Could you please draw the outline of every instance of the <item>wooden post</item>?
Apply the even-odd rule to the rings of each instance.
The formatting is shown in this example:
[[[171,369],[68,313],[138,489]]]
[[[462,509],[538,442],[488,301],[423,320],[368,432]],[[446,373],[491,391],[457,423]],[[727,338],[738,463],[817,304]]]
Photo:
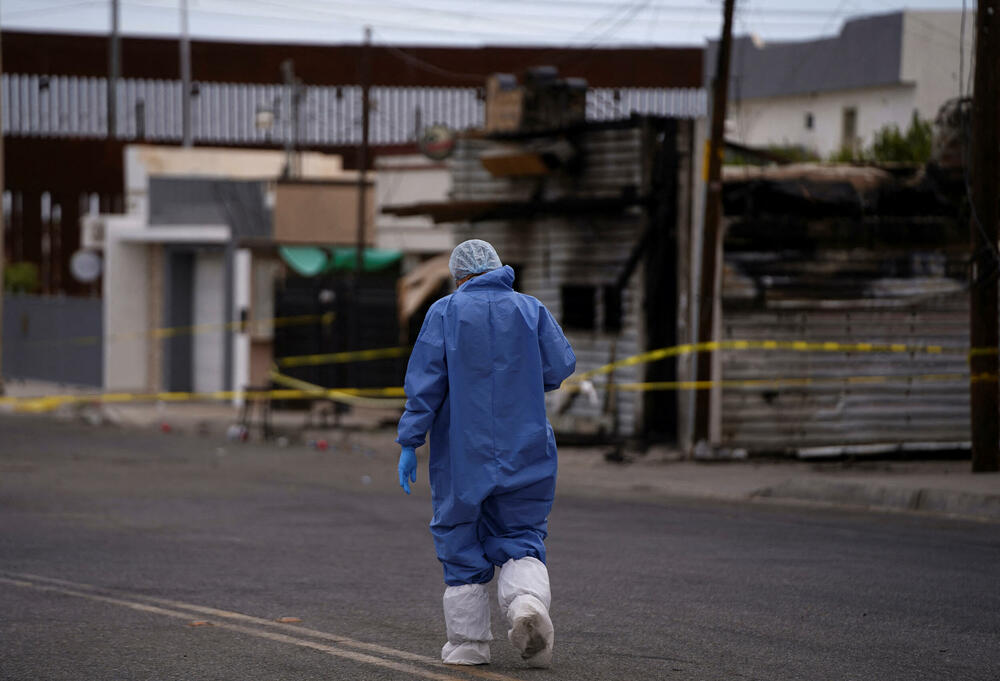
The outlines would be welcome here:
[[[731,47],[731,37],[735,0],[726,0],[724,7],[724,23],[716,63],[716,70],[713,82],[711,134],[708,150],[700,280],[698,308],[699,312],[697,340],[700,344],[713,340],[713,328],[716,270],[716,261],[719,239],[719,226],[722,211],[721,170],[724,139],[724,128],[727,106]],[[695,410],[694,441],[696,445],[709,440],[710,426],[711,389],[702,388],[697,391]],[[696,381],[706,382],[711,380],[712,352],[698,352]]]
[[[998,0],[981,0],[978,4],[975,70],[971,125],[972,129],[970,162],[972,214],[970,220],[972,260],[970,303],[970,342],[972,349],[970,360],[970,384],[972,463],[972,472],[992,472],[1000,469],[1000,385],[998,381],[998,265],[998,207],[1000,139],[997,128],[1000,123],[1000,88],[997,81],[1000,65],[1000,8]]]

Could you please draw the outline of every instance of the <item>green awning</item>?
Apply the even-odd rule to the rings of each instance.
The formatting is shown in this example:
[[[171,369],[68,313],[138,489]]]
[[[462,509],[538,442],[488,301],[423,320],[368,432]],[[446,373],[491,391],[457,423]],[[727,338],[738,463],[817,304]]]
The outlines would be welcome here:
[[[304,246],[281,246],[278,252],[287,265],[300,275],[309,277],[336,271],[351,271],[355,269],[357,249],[348,247],[339,248]],[[401,250],[368,248],[363,251],[363,271],[368,272],[380,271],[397,263],[404,256]]]

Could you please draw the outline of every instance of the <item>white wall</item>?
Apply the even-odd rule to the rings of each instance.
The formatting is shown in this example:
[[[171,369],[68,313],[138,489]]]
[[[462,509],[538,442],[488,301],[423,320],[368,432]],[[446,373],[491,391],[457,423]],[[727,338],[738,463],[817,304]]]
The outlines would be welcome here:
[[[446,224],[435,225],[428,217],[422,215],[401,217],[382,213],[384,207],[430,202],[447,201],[451,187],[451,174],[447,163],[431,161],[421,154],[393,156],[379,156],[376,162],[376,246],[380,248],[397,249],[407,253],[436,254],[450,251],[455,244],[452,225]]]
[[[148,304],[150,283],[149,278],[148,245],[144,243],[129,243],[125,238],[130,232],[141,228],[141,224],[132,223],[126,218],[117,220],[105,215],[104,248],[103,307],[105,340],[104,349],[104,390],[109,391],[145,391],[148,385],[147,360],[151,340],[148,332],[150,325]]]
[[[200,252],[195,258],[192,313],[194,326],[201,327],[192,335],[193,351],[193,391],[198,392],[210,392],[223,390],[225,386],[225,351],[224,346],[226,335],[222,325],[226,323],[225,310],[225,269],[224,256],[218,252]]]
[[[814,150],[824,159],[841,148],[843,109],[853,106],[857,111],[857,134],[863,145],[870,144],[876,131],[888,123],[895,123],[903,130],[909,125],[916,102],[916,87],[912,85],[898,85],[882,88],[871,88],[730,102],[729,119],[727,123],[727,137],[751,146],[801,146]],[[813,113],[813,128],[809,131],[804,123],[808,112]]]
[[[973,68],[971,61],[974,35],[974,13],[971,8],[966,14],[964,46],[961,41],[962,13],[958,11],[904,11],[903,16],[903,34],[900,61],[899,83],[890,86],[819,93],[804,93],[786,96],[730,102],[727,136],[752,146],[783,145],[798,145],[815,150],[824,158],[840,149],[842,141],[842,110],[847,107],[856,107],[858,112],[857,131],[863,145],[870,144],[875,131],[888,124],[896,124],[902,131],[908,127],[915,109],[923,119],[933,120],[944,101],[959,96],[960,61],[964,58],[964,75],[967,83]],[[814,118],[813,130],[805,129],[805,114],[812,111]]]
[[[235,252],[233,272],[233,289],[234,303],[233,307],[234,321],[239,320],[244,309],[250,315],[252,307],[251,279],[253,266],[252,251],[248,249],[240,249]],[[239,391],[250,384],[250,334],[237,329],[232,336],[233,367],[232,390]],[[243,403],[243,399],[235,399],[234,403],[238,405]],[[266,315],[271,317],[271,312]]]
[[[901,81],[915,83],[917,87],[915,106],[923,118],[933,119],[943,102],[960,95],[959,80],[960,60],[964,58],[964,73],[967,94],[971,87],[970,75],[973,71],[972,56],[973,52],[975,11],[971,1],[965,19],[964,49],[960,51],[962,22],[962,12],[946,11],[904,12],[903,43],[901,59]]]

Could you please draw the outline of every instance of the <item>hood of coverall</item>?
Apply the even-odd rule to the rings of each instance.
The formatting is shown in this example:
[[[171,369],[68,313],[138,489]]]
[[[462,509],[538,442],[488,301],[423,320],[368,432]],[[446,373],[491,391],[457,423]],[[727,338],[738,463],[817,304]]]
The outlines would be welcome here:
[[[458,290],[463,291],[470,289],[497,286],[503,286],[507,288],[511,288],[515,278],[514,270],[508,264],[497,269],[473,277],[461,285]]]

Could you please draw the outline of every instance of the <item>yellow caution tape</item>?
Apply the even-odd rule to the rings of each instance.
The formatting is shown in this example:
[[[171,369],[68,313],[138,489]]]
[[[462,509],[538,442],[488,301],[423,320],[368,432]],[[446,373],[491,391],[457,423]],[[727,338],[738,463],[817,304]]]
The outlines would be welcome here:
[[[387,348],[340,352],[336,353],[293,356],[277,358],[275,364],[281,367],[290,367],[311,366],[335,363],[342,363],[402,357],[407,356],[412,348],[408,347],[393,347]]]
[[[971,357],[998,353],[996,348],[974,348],[970,350],[963,347],[935,345],[911,345],[895,343],[846,343],[830,342],[757,340],[729,340],[677,345],[644,352],[573,376],[568,381],[577,382],[597,376],[611,373],[620,368],[647,363],[667,358],[696,353],[732,350],[757,350],[811,352],[955,354],[966,353]]]
[[[805,387],[814,385],[835,384],[857,385],[862,384],[886,384],[899,381],[914,382],[930,382],[969,381],[973,383],[998,381],[998,375],[985,373],[973,375],[955,374],[895,375],[869,376],[782,378],[710,381],[691,381],[595,384],[594,388],[612,388],[616,390],[631,391],[702,390],[718,386],[724,389],[756,388],[767,387]]]
[[[405,398],[405,393],[402,388],[372,388],[368,389],[348,388],[327,388],[285,375],[273,370],[270,373],[270,378],[277,383],[310,393],[314,397],[318,397],[340,402],[362,406],[376,406],[381,407],[402,406],[406,399],[391,399],[394,398]]]
[[[318,386],[313,389],[281,389],[261,391],[218,391],[198,393],[190,392],[128,393],[113,393],[70,395],[58,395],[38,397],[0,397],[0,405],[12,406],[15,412],[39,413],[47,412],[69,405],[158,402],[228,401],[236,399],[256,400],[261,399],[287,400],[314,399],[319,398],[345,402],[359,406],[384,407],[403,406],[404,400],[398,398],[403,396],[403,388],[353,389],[328,389]]]
[[[100,342],[111,342],[146,337],[161,339],[179,336],[232,330],[238,331],[253,325],[262,324],[275,328],[310,324],[318,322],[325,325],[331,324],[335,317],[334,313],[328,312],[323,314],[316,314],[254,319],[255,320],[209,323],[194,325],[159,328],[101,336],[83,336],[61,339],[52,339],[35,341],[38,345],[65,344],[90,345]]]
[[[277,400],[326,399],[359,406],[378,407],[402,407],[405,401],[405,391],[399,387],[377,388],[326,388],[272,371],[271,379],[290,388],[256,391],[170,392],[144,393],[112,393],[31,397],[0,397],[0,405],[12,405],[17,412],[47,412],[70,404],[107,404],[137,402],[175,402],[273,399]],[[694,381],[611,383],[595,384],[595,388],[629,391],[702,390],[718,386],[724,389],[802,387],[817,385],[841,384],[845,385],[931,382],[966,381],[973,383],[998,381],[998,374],[984,373],[971,375],[960,373],[936,374],[782,378],[708,381]],[[581,390],[581,385],[566,383],[564,389],[574,391]]]
[[[126,393],[110,393],[83,395],[59,395],[30,398],[0,397],[0,405],[13,405],[17,411],[49,411],[65,404],[81,403],[170,402],[245,399],[326,399],[364,406],[402,406],[405,396],[403,388],[325,388],[272,370],[271,379],[290,388],[285,390],[249,391]],[[970,357],[997,354],[997,348],[966,348],[936,345],[910,345],[894,343],[839,343],[835,342],[730,340],[678,345],[645,352],[573,376],[564,383],[565,390],[579,390],[582,382],[596,376],[609,374],[619,368],[692,353],[732,350],[755,350],[815,352],[853,352],[950,354],[967,353]],[[744,380],[605,383],[596,387],[628,391],[677,390],[699,390],[719,386],[725,388],[786,387],[836,383],[847,384],[873,384],[897,381],[947,381],[994,382],[998,380],[997,373],[943,374],[748,379]],[[326,363],[360,361],[403,356],[410,348],[398,347],[337,353],[278,358],[277,366],[304,366]],[[332,314],[310,315],[272,319],[273,323],[287,325],[320,321],[329,324]],[[180,327],[186,330],[229,327],[233,324]]]

